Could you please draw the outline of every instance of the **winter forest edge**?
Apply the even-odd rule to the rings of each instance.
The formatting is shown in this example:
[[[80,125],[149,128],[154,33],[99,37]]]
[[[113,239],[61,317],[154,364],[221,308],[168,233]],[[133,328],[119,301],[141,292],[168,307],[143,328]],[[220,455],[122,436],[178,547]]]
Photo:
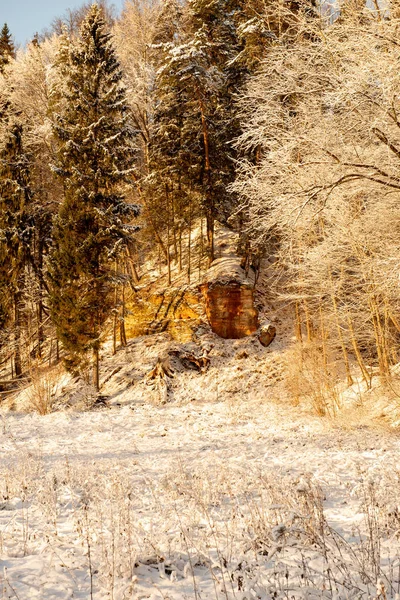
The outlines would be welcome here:
[[[6,23],[0,33],[0,415],[2,422],[0,464],[0,588],[3,599],[224,600],[398,598],[400,591],[399,427],[400,423],[400,135],[400,5],[346,1],[332,5],[311,0],[127,0],[119,17],[108,1],[88,2],[56,19],[23,48],[18,48]]]

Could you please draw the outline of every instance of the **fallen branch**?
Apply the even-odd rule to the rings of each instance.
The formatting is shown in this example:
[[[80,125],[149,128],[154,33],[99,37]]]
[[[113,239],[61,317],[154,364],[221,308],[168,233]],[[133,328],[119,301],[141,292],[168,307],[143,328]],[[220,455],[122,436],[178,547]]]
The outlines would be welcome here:
[[[210,352],[211,348],[207,350],[203,350],[203,353],[199,355],[187,351],[174,349],[169,351],[169,354],[178,357],[184,367],[194,369],[200,372],[206,372],[210,364],[210,359],[207,354]]]

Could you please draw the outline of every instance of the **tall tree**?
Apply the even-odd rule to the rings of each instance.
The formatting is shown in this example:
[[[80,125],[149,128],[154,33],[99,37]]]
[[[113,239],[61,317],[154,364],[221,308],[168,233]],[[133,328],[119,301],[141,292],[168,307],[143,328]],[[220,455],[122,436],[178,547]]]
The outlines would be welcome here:
[[[24,282],[25,268],[28,262],[30,254],[30,244],[33,233],[33,224],[30,212],[30,206],[32,199],[29,177],[29,160],[23,148],[22,141],[22,128],[21,124],[11,119],[3,133],[4,142],[0,150],[0,293],[1,303],[0,314],[2,325],[10,324],[14,337],[14,367],[16,376],[20,376],[22,372],[21,349],[21,316],[23,305]]]
[[[47,334],[54,335],[50,322],[46,317],[47,307],[47,295],[44,274],[46,267],[46,256],[51,235],[52,216],[58,211],[59,198],[62,194],[61,182],[56,178],[50,167],[54,159],[54,145],[51,133],[51,122],[49,115],[50,66],[54,61],[59,44],[58,40],[54,37],[41,43],[30,43],[23,52],[19,52],[11,68],[7,68],[7,77],[0,78],[0,95],[8,106],[6,113],[12,115],[24,124],[23,131],[23,144],[25,153],[29,154],[30,181],[33,197],[29,210],[34,222],[34,235],[31,246],[31,264],[33,271],[30,275],[29,288],[29,318],[31,330],[31,351],[40,356],[44,339]]]
[[[138,138],[140,166],[144,171],[148,170],[151,117],[154,101],[154,94],[153,94],[155,71],[150,48],[156,31],[159,11],[159,0],[131,0],[126,3],[120,18],[114,26],[113,31],[117,53],[122,67],[127,88],[127,97],[130,107],[133,123],[138,132]]]
[[[171,213],[178,213],[180,219],[185,219],[185,213],[188,205],[187,186],[189,163],[185,155],[183,137],[184,114],[187,109],[187,99],[184,82],[177,77],[175,66],[169,68],[170,51],[182,41],[182,8],[177,0],[166,0],[161,7],[155,26],[151,55],[157,74],[153,93],[154,105],[151,123],[149,151],[149,168],[145,184],[147,212],[156,231],[163,231],[167,225],[167,239],[169,236],[169,230],[174,228],[174,219],[171,220]],[[168,263],[170,259],[169,250],[169,238],[167,240],[165,255]]]
[[[132,0],[126,2],[120,18],[113,27],[113,31],[116,49],[124,75],[124,79],[127,89],[127,98],[129,105],[132,122],[138,134],[137,139],[138,144],[137,169],[137,184],[134,191],[140,198],[140,202],[143,207],[145,220],[149,225],[149,242],[153,243],[155,237],[165,256],[167,252],[162,237],[159,225],[160,208],[153,200],[154,187],[148,195],[143,184],[143,179],[149,174],[150,164],[150,147],[152,136],[154,108],[156,100],[154,89],[155,72],[156,68],[151,46],[158,31],[160,7],[159,0]],[[153,205],[157,205],[157,209],[153,212]]]
[[[7,24],[5,23],[2,28],[0,34],[0,72],[4,72],[4,67],[8,64],[11,58],[15,58],[15,48],[10,31]]]
[[[97,5],[92,5],[82,26],[78,43],[67,52],[64,45],[59,66],[60,80],[55,85],[61,92],[58,97],[54,120],[54,134],[58,143],[58,162],[55,168],[64,185],[64,199],[54,225],[53,244],[50,268],[51,313],[66,354],[66,366],[77,371],[84,363],[90,350],[94,355],[94,384],[99,390],[99,353],[104,325],[111,312],[113,300],[111,292],[115,281],[114,262],[130,238],[133,227],[129,223],[138,213],[138,207],[125,202],[122,190],[132,172],[135,155],[135,133],[129,125],[127,105],[120,67],[100,9]]]
[[[184,181],[190,189],[196,190],[200,194],[203,213],[206,217],[209,258],[211,262],[214,257],[214,222],[217,217],[224,220],[232,209],[233,196],[228,192],[228,185],[233,181],[235,152],[232,140],[238,135],[238,123],[232,110],[235,94],[243,79],[244,69],[234,60],[242,47],[237,32],[237,14],[241,9],[241,3],[224,0],[190,0],[185,8],[179,35],[169,35],[170,39],[160,44],[160,60],[156,84],[159,101],[155,117],[155,136],[153,150],[156,157],[156,164],[161,164],[156,154],[163,154],[174,166],[179,178],[178,190]],[[171,30],[164,27],[167,33]]]

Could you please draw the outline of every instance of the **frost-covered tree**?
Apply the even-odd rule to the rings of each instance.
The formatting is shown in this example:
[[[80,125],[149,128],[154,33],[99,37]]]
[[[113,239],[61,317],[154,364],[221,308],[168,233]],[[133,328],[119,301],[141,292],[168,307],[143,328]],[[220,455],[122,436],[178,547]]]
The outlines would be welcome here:
[[[299,334],[311,341],[316,338],[327,358],[339,348],[351,382],[350,363],[357,362],[368,385],[368,371],[364,365],[376,364],[384,377],[390,376],[390,365],[398,361],[399,323],[398,282],[400,205],[399,80],[397,76],[398,48],[396,38],[399,22],[395,12],[385,16],[366,7],[349,14],[346,10],[334,23],[313,22],[303,13],[298,20],[297,38],[290,32],[271,48],[259,74],[250,83],[242,98],[244,132],[240,139],[243,150],[248,153],[257,148],[259,160],[254,164],[243,160],[236,188],[248,210],[250,232],[256,244],[267,244],[276,255],[275,266],[280,274],[277,290],[294,305]]]
[[[138,142],[140,150],[139,167],[144,171],[148,171],[150,137],[151,133],[151,122],[154,104],[154,85],[155,69],[150,47],[156,34],[159,11],[159,2],[155,0],[130,0],[125,6],[120,18],[115,24],[113,30],[116,50],[124,75],[124,79],[127,89],[127,97],[133,122],[138,132]]]
[[[75,8],[67,8],[63,15],[54,18],[48,30],[45,30],[43,37],[50,37],[54,34],[60,36],[66,31],[69,37],[74,37],[78,35],[83,22],[92,4],[90,0],[83,2]],[[115,5],[109,3],[108,0],[100,0],[96,3],[102,11],[103,17],[106,22],[107,26],[111,27],[114,21],[115,13]]]
[[[51,313],[66,354],[66,365],[74,371],[81,367],[90,351],[94,352],[94,385],[99,389],[99,350],[105,323],[112,309],[113,269],[114,262],[130,238],[133,227],[129,224],[139,207],[125,202],[123,189],[134,167],[135,151],[135,133],[129,124],[125,90],[122,84],[122,75],[113,46],[99,7],[93,4],[82,26],[79,41],[68,49],[63,46],[58,64],[60,80],[55,82],[54,134],[58,144],[58,161],[55,168],[64,185],[64,199],[54,226],[50,267]]]
[[[59,198],[62,193],[62,187],[51,170],[50,164],[54,159],[54,143],[49,115],[49,71],[58,47],[58,41],[55,37],[40,43],[31,43],[24,50],[19,52],[16,58],[7,69],[7,76],[0,79],[0,96],[5,99],[7,106],[7,114],[12,115],[24,123],[23,134],[23,145],[30,161],[30,180],[33,196],[29,211],[34,223],[31,259],[32,270],[29,281],[30,313],[29,317],[31,330],[37,335],[31,335],[32,349],[36,355],[41,355],[44,338],[50,333],[50,324],[47,319],[47,326],[42,325],[46,319],[47,291],[45,281],[46,259],[51,236],[52,217],[57,211]]]

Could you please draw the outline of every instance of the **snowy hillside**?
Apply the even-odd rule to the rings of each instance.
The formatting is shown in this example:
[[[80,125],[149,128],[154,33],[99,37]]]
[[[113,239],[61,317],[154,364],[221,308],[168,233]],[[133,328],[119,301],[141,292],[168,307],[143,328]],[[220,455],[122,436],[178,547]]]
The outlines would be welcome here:
[[[1,429],[1,475],[0,536],[2,598],[55,600],[62,599],[194,599],[345,598],[375,597],[378,579],[381,598],[396,596],[399,585],[398,533],[400,524],[398,459],[400,446],[397,434],[384,427],[357,426],[354,418],[348,427],[312,415],[309,409],[291,406],[285,395],[282,358],[283,342],[276,341],[266,350],[253,337],[231,342],[209,334],[207,340],[214,343],[206,373],[175,367],[174,377],[169,378],[169,403],[161,405],[145,376],[159,355],[171,344],[167,334],[132,340],[126,349],[104,359],[109,378],[103,389],[105,403],[84,411],[84,389],[68,381],[59,384],[59,394],[71,407],[45,416],[3,410]],[[14,402],[21,409],[27,394]]]

